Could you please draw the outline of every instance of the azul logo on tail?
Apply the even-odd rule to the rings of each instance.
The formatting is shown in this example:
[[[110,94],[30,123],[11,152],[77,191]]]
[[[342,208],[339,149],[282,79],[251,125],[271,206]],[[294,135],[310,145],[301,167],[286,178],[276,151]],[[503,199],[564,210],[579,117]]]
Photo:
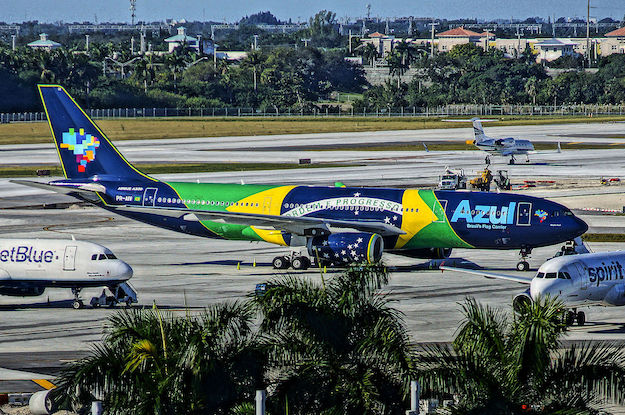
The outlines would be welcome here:
[[[451,223],[456,222],[461,219],[465,220],[467,224],[480,224],[503,225],[509,225],[514,223],[514,219],[516,204],[516,202],[511,202],[506,206],[476,205],[475,208],[471,208],[470,201],[465,199],[460,202],[456,208],[450,221]]]
[[[74,128],[69,128],[69,131],[63,132],[60,147],[72,151],[76,157],[76,161],[78,164],[78,172],[85,172],[87,164],[95,159],[96,153],[96,148],[100,147],[100,142],[99,138],[87,133],[87,135],[82,127],[77,134]]]

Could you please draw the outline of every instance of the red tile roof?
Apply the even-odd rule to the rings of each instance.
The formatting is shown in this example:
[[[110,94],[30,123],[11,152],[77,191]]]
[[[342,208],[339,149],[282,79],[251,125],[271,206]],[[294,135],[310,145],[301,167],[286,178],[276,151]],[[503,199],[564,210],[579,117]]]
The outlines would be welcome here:
[[[459,27],[437,34],[437,37],[481,37],[482,35],[476,32],[469,30],[463,28],[463,27]]]
[[[605,34],[606,37],[620,37],[625,36],[625,27],[621,27],[623,28],[620,28]]]
[[[377,38],[386,37],[386,35],[378,32],[376,32],[369,34],[369,36],[370,38],[375,37]]]

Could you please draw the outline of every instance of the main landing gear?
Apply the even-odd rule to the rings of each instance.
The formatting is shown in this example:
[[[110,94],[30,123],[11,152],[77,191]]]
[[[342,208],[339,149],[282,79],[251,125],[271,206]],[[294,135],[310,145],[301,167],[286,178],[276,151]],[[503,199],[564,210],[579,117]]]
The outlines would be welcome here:
[[[574,309],[567,311],[565,315],[565,322],[566,326],[572,326],[575,322],[578,326],[582,326],[584,325],[586,320],[585,313],[582,311],[578,311],[574,307]]]
[[[274,269],[287,269],[291,267],[295,270],[305,270],[309,268],[312,264],[311,260],[307,257],[300,254],[296,252],[292,252],[291,254],[283,256],[278,256],[273,259],[272,263]]]
[[[527,271],[531,268],[527,260],[532,251],[532,248],[521,248],[520,252],[521,260],[517,263],[516,268],[519,271]]]

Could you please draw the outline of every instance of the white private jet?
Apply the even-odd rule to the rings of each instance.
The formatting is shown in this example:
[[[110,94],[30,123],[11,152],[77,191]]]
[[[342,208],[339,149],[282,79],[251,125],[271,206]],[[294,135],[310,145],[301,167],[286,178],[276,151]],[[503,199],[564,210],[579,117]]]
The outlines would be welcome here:
[[[509,164],[515,164],[516,160],[515,155],[526,155],[526,162],[529,162],[529,153],[537,154],[531,141],[524,139],[516,139],[511,137],[501,138],[494,138],[486,136],[481,122],[497,121],[495,120],[484,120],[477,118],[473,118],[469,120],[444,120],[450,122],[472,122],[474,133],[474,140],[466,143],[475,145],[479,149],[490,154],[486,156],[486,164],[490,164],[490,155],[497,155],[505,157],[510,157]],[[561,147],[559,142],[556,152],[561,152]]]
[[[122,260],[117,259],[109,249],[94,243],[78,241],[73,240],[47,239],[0,239],[0,295],[17,296],[25,297],[42,295],[46,288],[70,288],[74,295],[73,308],[78,309],[83,308],[83,302],[79,296],[81,289],[88,287],[108,287],[114,296],[93,297],[90,304],[95,307],[102,305],[112,306],[122,301],[128,305],[137,301],[136,293],[127,282],[132,276],[132,268]]]
[[[572,325],[575,321],[579,325],[585,324],[585,314],[581,311],[577,311],[577,307],[589,305],[620,306],[625,305],[625,251],[613,251],[615,252],[588,253],[555,257],[542,264],[533,278],[492,273],[478,270],[441,266],[441,270],[449,270],[482,276],[488,278],[501,279],[530,285],[529,289],[515,296],[513,300],[513,308],[517,309],[521,302],[533,301],[540,297],[548,295],[559,298],[570,310],[567,315],[567,324]]]

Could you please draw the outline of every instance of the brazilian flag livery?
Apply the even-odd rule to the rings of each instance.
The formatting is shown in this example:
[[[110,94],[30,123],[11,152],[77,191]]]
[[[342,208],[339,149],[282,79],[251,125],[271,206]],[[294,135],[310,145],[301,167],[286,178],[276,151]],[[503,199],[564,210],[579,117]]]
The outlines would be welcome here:
[[[39,89],[66,178],[46,184],[39,183],[31,184],[63,192],[140,221],[176,231],[204,237],[234,240],[261,241],[287,246],[314,246],[327,258],[344,261],[357,259],[378,260],[382,250],[418,257],[436,257],[442,249],[457,248],[516,249],[550,245],[572,239],[584,233],[588,226],[562,205],[544,199],[512,194],[499,194],[411,189],[269,185],[211,184],[160,181],[141,172],[129,163],[104,134],[60,85],[40,85]]]

